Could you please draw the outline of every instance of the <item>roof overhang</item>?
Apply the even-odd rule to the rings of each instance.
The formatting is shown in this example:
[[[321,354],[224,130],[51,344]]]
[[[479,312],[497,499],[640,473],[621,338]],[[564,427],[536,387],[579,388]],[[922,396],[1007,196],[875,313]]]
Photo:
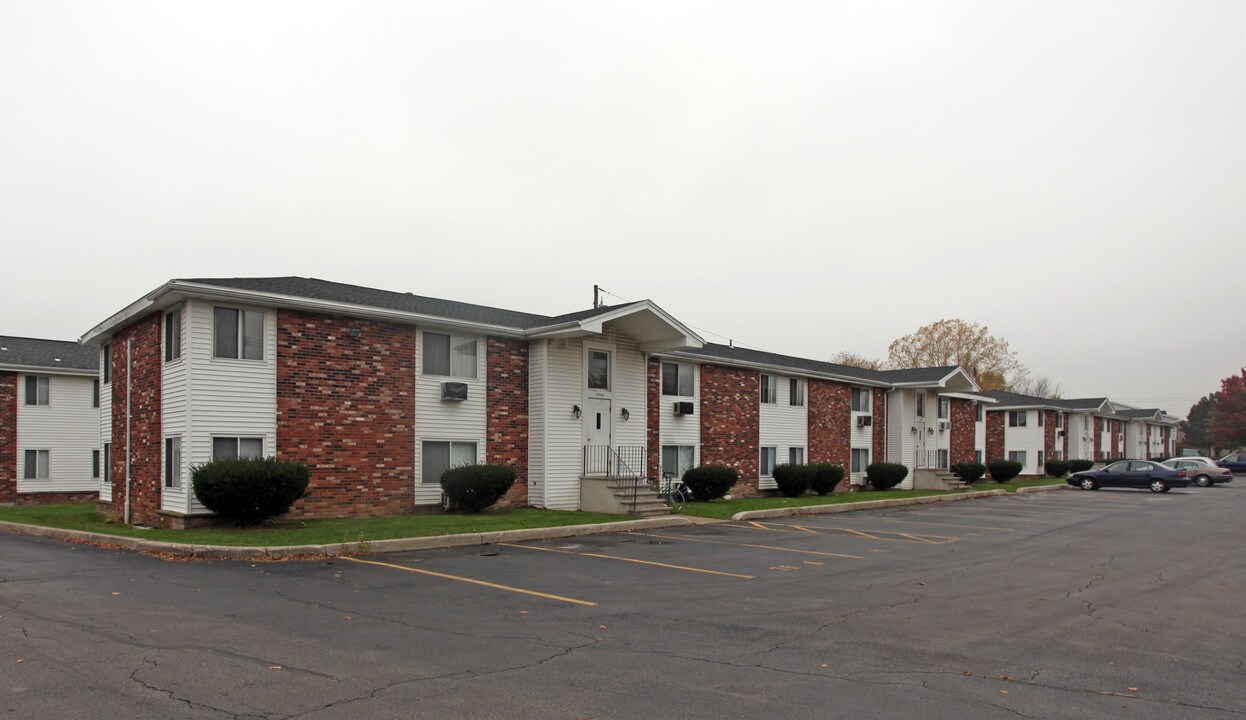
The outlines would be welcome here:
[[[59,375],[67,375],[93,377],[98,376],[98,370],[66,367],[6,364],[0,364],[0,371],[12,372],[24,374]]]
[[[890,384],[896,388],[941,388],[957,392],[964,392],[974,394],[978,393],[981,389],[971,375],[958,365],[946,375],[937,381],[921,381],[899,382]]]
[[[524,336],[534,339],[590,336],[604,334],[607,323],[635,340],[643,352],[662,352],[703,347],[705,342],[700,336],[649,300],[643,300],[583,319],[530,330]]]
[[[953,392],[943,392],[937,394],[941,397],[946,397],[955,399],[959,399],[990,404],[995,404],[999,402],[996,399],[988,396],[971,393]]]
[[[826,380],[865,387],[889,388],[894,387],[889,383],[830,373],[826,373],[777,364],[754,362],[696,354],[691,352],[665,351],[657,353],[659,357],[727,367],[736,367],[783,375]]]

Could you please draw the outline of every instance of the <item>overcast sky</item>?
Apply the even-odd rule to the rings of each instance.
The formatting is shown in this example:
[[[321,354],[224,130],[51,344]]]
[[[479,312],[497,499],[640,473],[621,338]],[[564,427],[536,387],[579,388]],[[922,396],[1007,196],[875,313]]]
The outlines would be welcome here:
[[[890,341],[942,317],[980,322],[1011,343],[1025,365],[1062,383],[1067,397],[1099,395],[1180,413],[1246,363],[1242,251],[1246,217],[1246,2],[1228,1],[675,3],[395,2],[97,3],[0,0],[0,239],[5,257],[0,334],[73,338],[170,277],[300,275],[549,314],[590,307],[594,282],[625,299],[649,298],[708,337],[824,360],[841,349],[883,357]]]

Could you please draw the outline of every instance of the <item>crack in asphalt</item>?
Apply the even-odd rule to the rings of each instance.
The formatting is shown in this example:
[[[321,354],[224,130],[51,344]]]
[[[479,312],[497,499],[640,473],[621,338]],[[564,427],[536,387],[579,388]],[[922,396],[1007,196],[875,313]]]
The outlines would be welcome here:
[[[170,690],[153,685],[141,679],[137,675],[145,669],[141,667],[135,669],[127,678],[147,690],[163,694],[173,701],[185,704],[188,709],[197,710],[206,710],[228,716],[238,720],[245,718],[258,718],[262,720],[268,720],[269,716],[239,713],[235,713],[225,709],[195,702],[185,698],[179,697]],[[159,667],[157,662],[144,655],[143,660],[152,669]]]

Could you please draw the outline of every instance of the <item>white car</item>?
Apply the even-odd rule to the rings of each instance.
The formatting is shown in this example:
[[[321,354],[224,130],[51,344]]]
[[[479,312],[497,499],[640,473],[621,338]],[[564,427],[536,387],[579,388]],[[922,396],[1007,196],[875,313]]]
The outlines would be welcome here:
[[[1184,470],[1193,483],[1201,487],[1209,487],[1218,483],[1233,482],[1233,472],[1216,464],[1214,460],[1204,457],[1177,457],[1159,463],[1173,470]]]

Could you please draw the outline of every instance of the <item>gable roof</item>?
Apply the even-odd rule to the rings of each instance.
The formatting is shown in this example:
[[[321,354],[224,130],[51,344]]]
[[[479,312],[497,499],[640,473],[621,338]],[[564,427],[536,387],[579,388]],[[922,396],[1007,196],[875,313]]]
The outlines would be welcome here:
[[[999,410],[1007,408],[1032,408],[1065,409],[1062,401],[1054,399],[1028,395],[999,390],[984,391],[982,394],[997,399],[998,405],[991,410]]]
[[[1166,414],[1163,410],[1155,408],[1147,409],[1138,409],[1134,408],[1122,409],[1118,408],[1116,414],[1129,419],[1150,419],[1159,422],[1168,422],[1165,420]]]
[[[73,374],[93,374],[98,372],[99,352],[97,347],[80,345],[76,342],[8,336],[0,336],[0,368],[13,370],[40,369],[69,372]]]
[[[757,365],[788,369],[801,372],[833,376],[839,378],[862,381],[868,384],[879,385],[889,384],[881,372],[850,366],[741,347],[716,343],[706,343],[702,348],[680,351],[680,355],[690,355],[708,359],[716,359],[752,365]]]

